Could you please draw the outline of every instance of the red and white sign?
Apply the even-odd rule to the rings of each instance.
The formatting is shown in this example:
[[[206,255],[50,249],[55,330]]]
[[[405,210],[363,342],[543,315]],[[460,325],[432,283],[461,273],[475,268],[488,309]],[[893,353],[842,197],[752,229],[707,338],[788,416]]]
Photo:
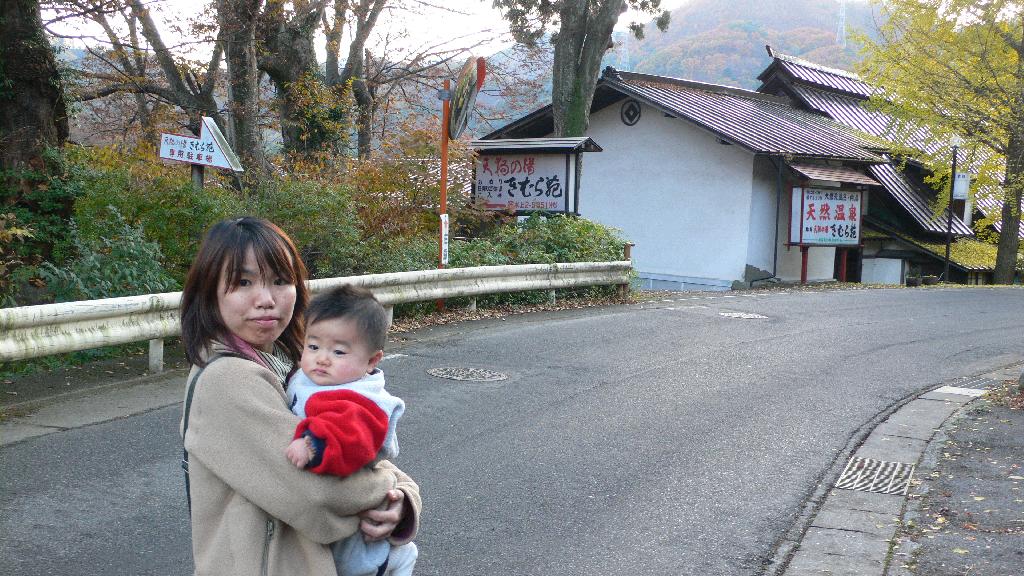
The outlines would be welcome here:
[[[858,191],[805,188],[794,188],[792,194],[790,244],[810,246],[855,246],[860,244],[862,192]]]
[[[239,172],[243,170],[238,158],[231,149],[213,119],[208,117],[203,117],[199,138],[169,133],[161,133],[160,158],[200,165],[229,169]]]
[[[479,155],[475,167],[475,195],[484,202],[485,208],[489,210],[575,212],[575,154],[510,154],[506,155]]]

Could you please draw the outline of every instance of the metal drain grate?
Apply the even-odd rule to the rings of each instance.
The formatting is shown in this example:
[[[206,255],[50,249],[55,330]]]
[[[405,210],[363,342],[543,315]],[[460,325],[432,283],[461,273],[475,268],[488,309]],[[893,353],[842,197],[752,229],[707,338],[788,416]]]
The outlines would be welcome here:
[[[752,313],[734,312],[719,312],[719,315],[725,317],[743,319],[765,319],[768,317],[761,315]]]
[[[975,377],[960,379],[953,382],[949,385],[959,388],[986,390],[990,389],[1001,383],[996,380],[982,376]]]
[[[884,461],[858,457],[853,457],[843,471],[835,487],[843,489],[863,491],[887,494],[906,495],[915,466],[911,464]]]
[[[506,380],[509,376],[506,374],[486,369],[459,367],[442,367],[428,369],[427,373],[435,377],[463,381],[492,382]]]

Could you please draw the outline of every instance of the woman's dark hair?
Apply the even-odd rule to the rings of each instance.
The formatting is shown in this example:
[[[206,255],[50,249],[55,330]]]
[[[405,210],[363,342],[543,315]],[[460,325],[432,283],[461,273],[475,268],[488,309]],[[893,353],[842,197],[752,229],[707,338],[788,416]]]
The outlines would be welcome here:
[[[251,217],[243,217],[218,222],[210,228],[188,273],[181,300],[181,331],[187,359],[192,364],[204,366],[203,355],[213,341],[228,342],[230,334],[219,313],[219,290],[221,274],[225,274],[226,286],[238,287],[247,250],[252,249],[261,275],[265,275],[268,269],[283,280],[296,286],[296,298],[291,320],[278,340],[291,360],[297,364],[300,358],[303,344],[303,331],[302,318],[309,301],[309,294],[306,285],[307,271],[292,240],[278,227],[267,220]]]
[[[349,284],[344,284],[331,289],[314,297],[306,311],[305,318],[307,327],[321,321],[337,319],[345,319],[354,322],[364,342],[371,351],[383,350],[386,343],[389,324],[387,312],[370,290]]]

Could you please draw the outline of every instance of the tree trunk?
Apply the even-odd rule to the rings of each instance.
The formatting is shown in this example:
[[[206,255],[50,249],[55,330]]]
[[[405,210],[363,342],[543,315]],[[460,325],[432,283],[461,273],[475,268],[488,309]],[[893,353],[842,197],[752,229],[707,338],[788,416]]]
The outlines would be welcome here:
[[[554,121],[554,132],[556,136],[583,136],[588,126],[590,109],[603,55],[610,45],[612,31],[621,14],[626,8],[626,0],[602,0],[590,11],[586,0],[566,1],[560,12],[560,27],[554,46],[552,101]]]
[[[325,83],[329,86],[335,86],[339,84],[340,76],[340,50],[343,31],[347,20],[348,2],[341,0],[335,0],[333,17],[329,25],[325,23],[326,50]]]
[[[376,104],[372,88],[368,87],[365,80],[360,79],[353,82],[353,90],[357,106],[358,115],[357,134],[357,142],[358,158],[365,160],[370,158],[372,151],[372,133],[373,121],[376,110]]]
[[[229,138],[235,151],[241,159],[246,169],[262,172],[267,168],[259,122],[259,93],[255,30],[261,0],[219,0],[218,13],[227,68],[229,111]]]
[[[1001,226],[997,248],[996,263],[993,280],[997,284],[1011,284],[1015,277],[1018,255],[1022,192],[1024,188],[1024,112],[1021,108],[1024,103],[1024,17],[1017,24],[1017,41],[1011,43],[1017,55],[1015,101],[1011,109],[1012,116],[1005,158],[1004,198],[1001,213]]]
[[[324,10],[323,0],[308,5],[305,11],[297,14],[290,20],[286,20],[283,3],[279,0],[270,1],[260,22],[259,33],[261,52],[260,69],[267,73],[275,87],[279,100],[278,110],[284,149],[290,151],[304,152],[320,150],[330,137],[318,126],[309,124],[305,119],[302,108],[293,89],[295,83],[305,80],[305,76],[318,81],[319,72],[313,42],[313,37]]]
[[[370,59],[370,55],[365,49],[366,42],[384,8],[388,6],[388,0],[360,0],[355,6],[348,6],[356,22],[354,35],[350,43],[344,69],[337,75],[329,67],[327,73],[327,84],[339,90],[345,90],[351,82],[352,96],[356,102],[358,156],[363,159],[368,158],[371,152],[372,132],[372,122],[376,109],[375,94],[376,90],[367,77],[366,67]],[[336,15],[335,27],[340,27],[340,21]],[[328,56],[329,66],[331,57],[329,51]],[[334,61],[337,66],[337,57]]]
[[[1004,195],[1001,216],[1002,220],[997,249],[996,264],[994,275],[994,284],[1009,284],[1013,282],[1016,270],[1019,244],[1019,228],[1021,217],[1022,190],[1024,190],[1024,127],[1018,122],[1018,128],[1011,134],[1006,156],[1006,175],[1004,181]]]
[[[20,0],[5,0],[0,11],[0,171],[20,167],[43,169],[42,152],[47,146],[61,146],[68,136],[68,121],[62,85],[52,48],[43,31],[38,1]]]

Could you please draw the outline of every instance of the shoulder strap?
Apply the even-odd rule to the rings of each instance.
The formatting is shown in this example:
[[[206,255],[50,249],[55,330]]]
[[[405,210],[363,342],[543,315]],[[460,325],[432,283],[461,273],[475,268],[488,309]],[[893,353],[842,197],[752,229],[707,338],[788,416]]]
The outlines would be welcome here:
[[[206,365],[199,368],[188,384],[183,413],[182,439],[183,447],[183,455],[181,465],[184,471],[186,497],[190,514],[191,516],[191,503],[189,473],[189,456],[187,451],[184,447],[184,441],[187,431],[189,422],[191,406],[197,381],[202,372],[211,364],[218,359],[224,357],[242,357],[236,355],[228,354],[214,355],[207,361]]]

